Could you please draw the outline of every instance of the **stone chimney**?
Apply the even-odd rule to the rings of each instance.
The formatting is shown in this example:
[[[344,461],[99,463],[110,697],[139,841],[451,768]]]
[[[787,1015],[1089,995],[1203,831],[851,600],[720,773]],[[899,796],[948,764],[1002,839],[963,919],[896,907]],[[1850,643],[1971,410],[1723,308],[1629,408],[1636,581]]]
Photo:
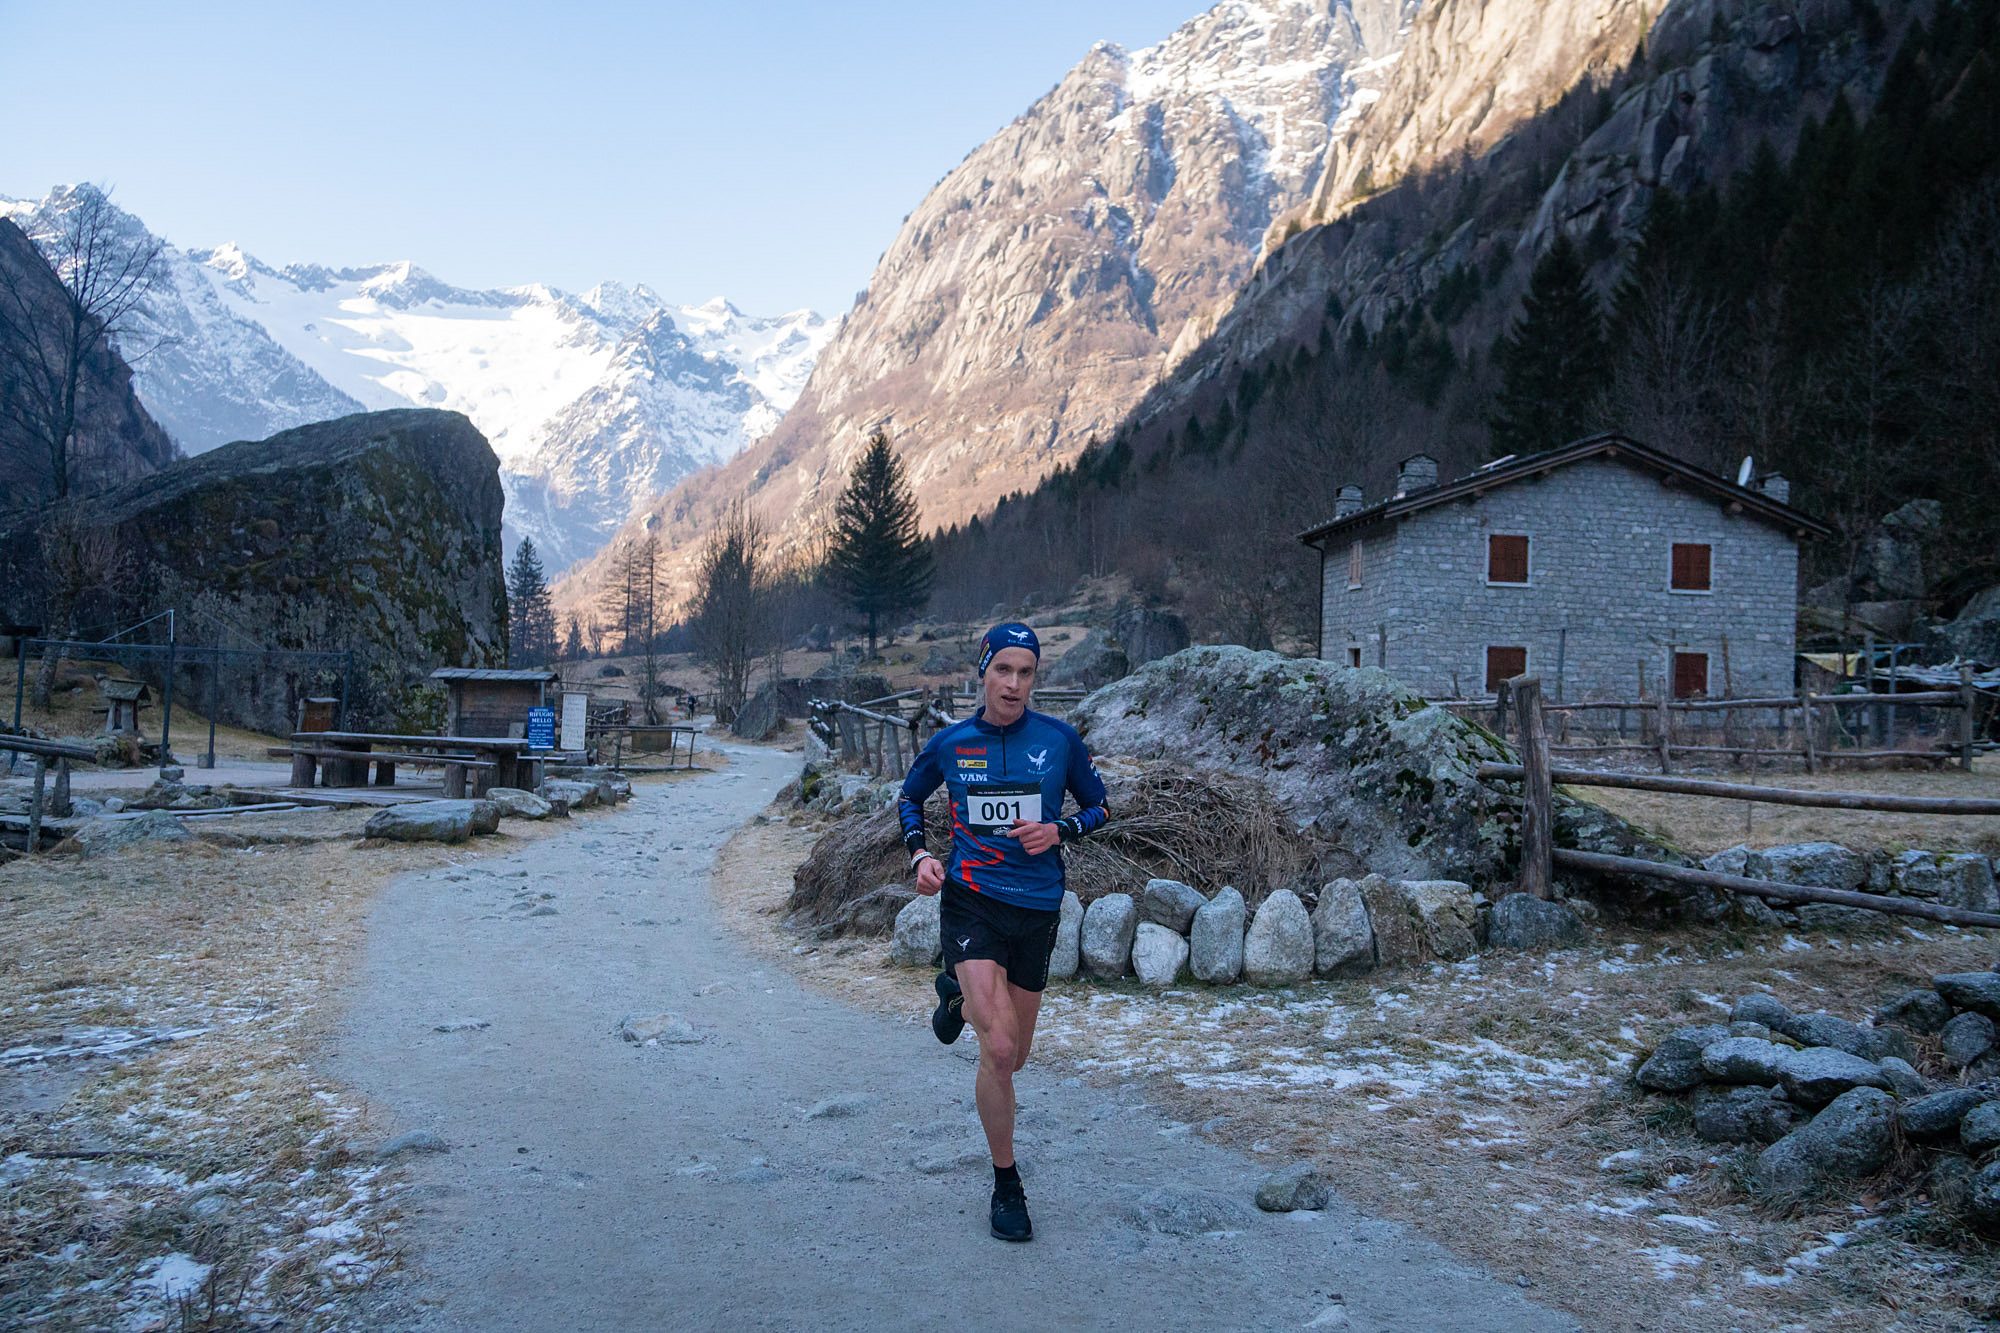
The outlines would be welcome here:
[[[1399,472],[1397,488],[1398,495],[1406,495],[1419,490],[1435,487],[1438,483],[1438,462],[1427,455],[1418,454],[1403,460]]]
[[[1348,517],[1365,507],[1362,488],[1357,485],[1350,484],[1341,487],[1336,496],[1334,518],[1338,520]]]
[[[1772,473],[1756,480],[1756,488],[1769,498],[1780,503],[1789,503],[1789,480],[1781,474]]]

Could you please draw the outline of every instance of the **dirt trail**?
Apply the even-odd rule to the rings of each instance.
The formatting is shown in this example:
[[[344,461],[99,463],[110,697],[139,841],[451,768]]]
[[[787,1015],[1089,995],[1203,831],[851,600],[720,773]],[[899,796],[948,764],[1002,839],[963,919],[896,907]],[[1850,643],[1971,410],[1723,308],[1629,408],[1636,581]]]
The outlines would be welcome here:
[[[390,1114],[392,1131],[433,1130],[451,1150],[414,1159],[415,1188],[406,1197],[407,1272],[379,1312],[389,1326],[494,1330],[575,1328],[1288,1327],[1489,1330],[1573,1329],[1510,1285],[1467,1269],[1435,1244],[1338,1203],[1321,1214],[1263,1215],[1247,1207],[1261,1169],[1138,1101],[1032,1065],[1023,1077],[1021,1158],[1037,1227],[1036,1243],[1010,1247],[986,1235],[987,1165],[971,1103],[970,1040],[942,1049],[922,1023],[884,1021],[804,990],[789,974],[754,959],[717,924],[705,880],[718,849],[795,771],[795,757],[742,748],[724,773],[673,786],[642,786],[631,806],[500,860],[405,877],[386,890],[373,914],[334,1068]],[[1224,1195],[1244,1206],[1219,1232],[1181,1236],[1144,1229],[1133,1220],[1143,1196],[1162,1187]],[[700,1042],[637,1047],[614,1034],[627,1013],[676,1015],[695,1026]]]

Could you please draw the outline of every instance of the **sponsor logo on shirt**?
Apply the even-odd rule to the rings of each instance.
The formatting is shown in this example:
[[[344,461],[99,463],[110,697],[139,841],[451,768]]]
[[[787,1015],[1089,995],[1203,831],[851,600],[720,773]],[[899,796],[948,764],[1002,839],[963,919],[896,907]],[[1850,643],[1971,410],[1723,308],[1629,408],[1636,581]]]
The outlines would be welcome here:
[[[986,759],[962,759],[957,760],[958,767],[962,769],[984,769],[988,766]]]
[[[985,756],[988,751],[986,746],[973,747],[963,746],[954,746],[954,754],[962,756]]]
[[[1032,750],[1028,751],[1028,758],[1030,765],[1036,773],[1046,772],[1049,760],[1048,747],[1044,748],[1038,751]]]

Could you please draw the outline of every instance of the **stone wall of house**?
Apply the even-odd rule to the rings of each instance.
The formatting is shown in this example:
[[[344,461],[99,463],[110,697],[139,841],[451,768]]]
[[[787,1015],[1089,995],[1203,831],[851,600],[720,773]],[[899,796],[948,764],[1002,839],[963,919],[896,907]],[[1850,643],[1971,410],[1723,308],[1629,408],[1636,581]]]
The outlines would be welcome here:
[[[1571,700],[1635,698],[1643,672],[1649,698],[1659,689],[1673,651],[1708,653],[1711,695],[1789,694],[1793,690],[1798,552],[1794,537],[1763,520],[1733,513],[1705,492],[1663,485],[1658,476],[1610,459],[1592,458],[1497,488],[1482,497],[1440,505],[1365,532],[1362,587],[1349,588],[1348,536],[1336,535],[1326,555],[1323,596],[1323,657],[1344,665],[1357,647],[1364,665],[1379,665],[1430,698],[1483,694],[1487,646],[1522,646],[1550,696]],[[1530,538],[1528,586],[1487,584],[1487,537],[1493,534],[1525,534]],[[1712,546],[1711,592],[1670,591],[1671,544],[1705,541]]]

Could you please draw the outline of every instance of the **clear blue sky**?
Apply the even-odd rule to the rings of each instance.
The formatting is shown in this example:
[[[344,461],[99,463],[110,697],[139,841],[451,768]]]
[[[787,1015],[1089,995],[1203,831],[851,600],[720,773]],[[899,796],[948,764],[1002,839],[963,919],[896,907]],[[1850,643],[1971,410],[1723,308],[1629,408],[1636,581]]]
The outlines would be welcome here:
[[[856,0],[657,0],[653,3],[303,3],[80,4],[67,0],[0,0],[0,195],[38,198],[57,182],[96,180],[168,240],[187,249],[234,240],[267,262],[343,265],[410,259],[458,286],[489,287],[540,281],[577,291],[603,279],[649,282],[671,301],[693,303],[720,294],[760,314],[809,305],[829,314],[845,312],[905,215],[969,151],[1044,94],[1098,39],[1136,47],[1156,42],[1213,0]]]

